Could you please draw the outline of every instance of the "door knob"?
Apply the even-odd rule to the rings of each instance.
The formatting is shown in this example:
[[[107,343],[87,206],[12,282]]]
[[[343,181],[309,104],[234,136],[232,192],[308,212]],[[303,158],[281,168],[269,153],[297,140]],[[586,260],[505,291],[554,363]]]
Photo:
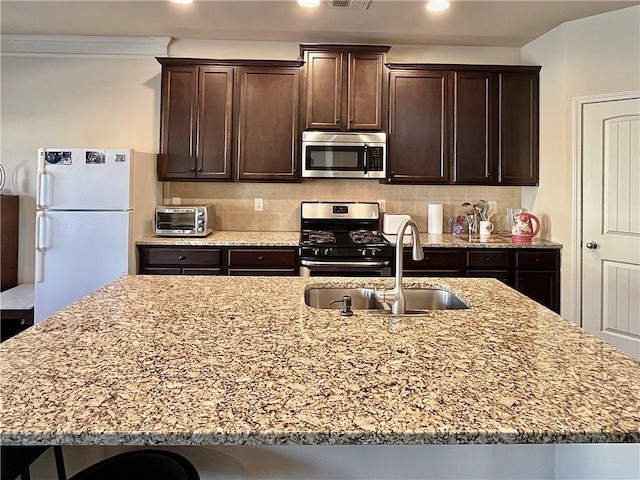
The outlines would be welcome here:
[[[586,247],[593,250],[597,249],[599,246],[596,242],[592,241],[590,241],[586,243]]]

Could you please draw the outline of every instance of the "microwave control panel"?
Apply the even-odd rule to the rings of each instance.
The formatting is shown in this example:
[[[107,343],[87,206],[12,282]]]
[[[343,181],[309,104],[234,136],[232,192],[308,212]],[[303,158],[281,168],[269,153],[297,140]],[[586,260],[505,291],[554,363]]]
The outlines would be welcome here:
[[[367,164],[368,170],[375,171],[382,171],[384,163],[383,160],[383,147],[367,147]]]

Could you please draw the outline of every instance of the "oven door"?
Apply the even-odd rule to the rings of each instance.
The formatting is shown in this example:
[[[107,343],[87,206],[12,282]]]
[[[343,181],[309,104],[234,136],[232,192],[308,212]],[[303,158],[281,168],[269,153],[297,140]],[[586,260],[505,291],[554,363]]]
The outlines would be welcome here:
[[[391,262],[388,260],[339,260],[332,260],[300,259],[300,275],[304,277],[317,276],[334,276],[357,277],[380,277],[392,275]]]

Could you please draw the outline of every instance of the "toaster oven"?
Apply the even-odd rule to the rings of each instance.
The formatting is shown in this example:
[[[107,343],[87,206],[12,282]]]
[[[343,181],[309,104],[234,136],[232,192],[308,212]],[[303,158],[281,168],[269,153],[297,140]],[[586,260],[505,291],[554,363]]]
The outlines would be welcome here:
[[[160,206],[156,207],[154,221],[155,235],[160,236],[206,237],[212,231],[209,227],[213,216],[213,205],[206,205],[204,206]]]

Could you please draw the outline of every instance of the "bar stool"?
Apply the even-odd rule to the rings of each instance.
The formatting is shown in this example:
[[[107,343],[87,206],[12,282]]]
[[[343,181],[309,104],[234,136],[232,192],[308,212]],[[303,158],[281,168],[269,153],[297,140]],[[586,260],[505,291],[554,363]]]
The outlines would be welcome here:
[[[73,476],[68,480],[200,480],[199,474],[192,463],[182,456],[172,452],[161,450],[135,450],[110,457],[86,468]]]
[[[115,455],[88,467],[74,475],[69,480],[201,480],[194,465],[181,455],[163,450],[136,450]],[[2,451],[2,471],[0,477],[4,480],[15,480],[18,476],[23,480],[30,480],[29,467],[48,447],[11,447],[3,446]],[[61,447],[53,446],[58,480],[67,480]]]

